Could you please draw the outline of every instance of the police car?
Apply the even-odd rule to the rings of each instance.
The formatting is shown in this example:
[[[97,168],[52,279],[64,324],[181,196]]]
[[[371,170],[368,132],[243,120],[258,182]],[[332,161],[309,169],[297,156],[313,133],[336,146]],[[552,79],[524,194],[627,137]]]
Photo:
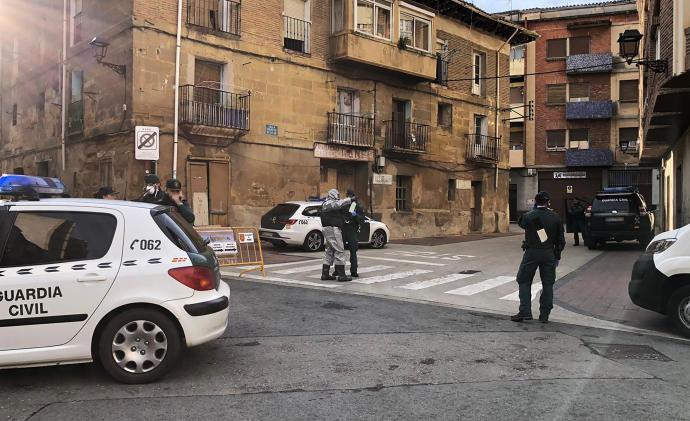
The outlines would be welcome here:
[[[143,383],[156,380],[171,369],[186,347],[196,346],[221,336],[227,327],[230,293],[228,285],[221,281],[217,259],[213,252],[187,222],[168,207],[132,202],[93,199],[41,198],[65,190],[58,179],[21,176],[1,176],[0,180],[0,368],[80,363],[98,361],[113,378],[124,383]],[[6,195],[28,194],[31,200],[1,200]]]
[[[278,204],[261,218],[260,239],[278,247],[288,245],[302,246],[305,250],[314,252],[320,250],[324,245],[324,239],[320,217],[322,201],[294,201]],[[377,249],[384,247],[390,238],[390,231],[384,223],[365,217],[365,221],[360,225],[359,234],[359,244],[368,244]]]

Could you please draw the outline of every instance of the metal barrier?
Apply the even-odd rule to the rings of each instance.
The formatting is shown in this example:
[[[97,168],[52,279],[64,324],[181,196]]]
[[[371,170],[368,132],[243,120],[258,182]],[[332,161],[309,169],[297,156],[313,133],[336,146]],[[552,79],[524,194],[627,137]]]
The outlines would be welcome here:
[[[265,267],[261,243],[259,236],[258,229],[249,227],[234,227],[204,226],[195,228],[199,234],[215,252],[220,266],[244,266],[249,268],[240,272],[240,276],[248,272],[259,271],[265,276]]]

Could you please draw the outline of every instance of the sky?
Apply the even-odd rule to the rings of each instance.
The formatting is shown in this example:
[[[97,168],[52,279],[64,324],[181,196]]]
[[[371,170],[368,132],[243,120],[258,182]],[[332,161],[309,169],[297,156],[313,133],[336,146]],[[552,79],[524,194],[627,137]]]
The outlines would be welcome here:
[[[484,10],[492,13],[510,10],[524,9],[536,7],[555,7],[569,5],[601,2],[603,0],[465,0]]]

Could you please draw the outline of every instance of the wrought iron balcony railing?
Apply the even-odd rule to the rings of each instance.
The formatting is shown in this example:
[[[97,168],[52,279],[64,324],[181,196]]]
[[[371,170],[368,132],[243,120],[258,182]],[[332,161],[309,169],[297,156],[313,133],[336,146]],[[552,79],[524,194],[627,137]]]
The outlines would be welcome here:
[[[303,20],[287,16],[284,16],[284,48],[303,53],[310,53],[311,23]]]
[[[67,133],[78,133],[83,131],[84,127],[84,100],[79,100],[73,102],[68,105],[68,118],[67,125],[68,123]]]
[[[189,85],[180,86],[180,123],[245,130],[249,130],[250,108],[250,95],[227,92],[211,88]]]
[[[391,151],[419,153],[426,152],[429,138],[429,125],[422,124],[399,120],[389,120],[383,122],[385,129],[385,149]]]
[[[372,147],[374,138],[374,119],[369,117],[359,116],[348,114],[328,112],[328,132],[327,143],[364,147]]]
[[[470,133],[466,135],[467,151],[466,158],[470,160],[482,162],[497,163],[500,159],[500,138],[481,134]]]
[[[236,35],[240,35],[241,31],[241,4],[239,1],[227,0],[189,0],[187,7],[187,24]]]

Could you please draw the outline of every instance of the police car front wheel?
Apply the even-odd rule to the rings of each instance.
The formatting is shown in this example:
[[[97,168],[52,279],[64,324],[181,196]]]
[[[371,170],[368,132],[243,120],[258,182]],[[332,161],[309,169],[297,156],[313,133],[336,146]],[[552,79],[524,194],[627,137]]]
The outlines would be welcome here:
[[[104,327],[99,338],[98,345],[99,361],[107,373],[119,382],[135,384],[152,382],[164,375],[172,368],[182,349],[182,342],[179,328],[169,317],[160,311],[142,308],[128,310],[113,317]]]

